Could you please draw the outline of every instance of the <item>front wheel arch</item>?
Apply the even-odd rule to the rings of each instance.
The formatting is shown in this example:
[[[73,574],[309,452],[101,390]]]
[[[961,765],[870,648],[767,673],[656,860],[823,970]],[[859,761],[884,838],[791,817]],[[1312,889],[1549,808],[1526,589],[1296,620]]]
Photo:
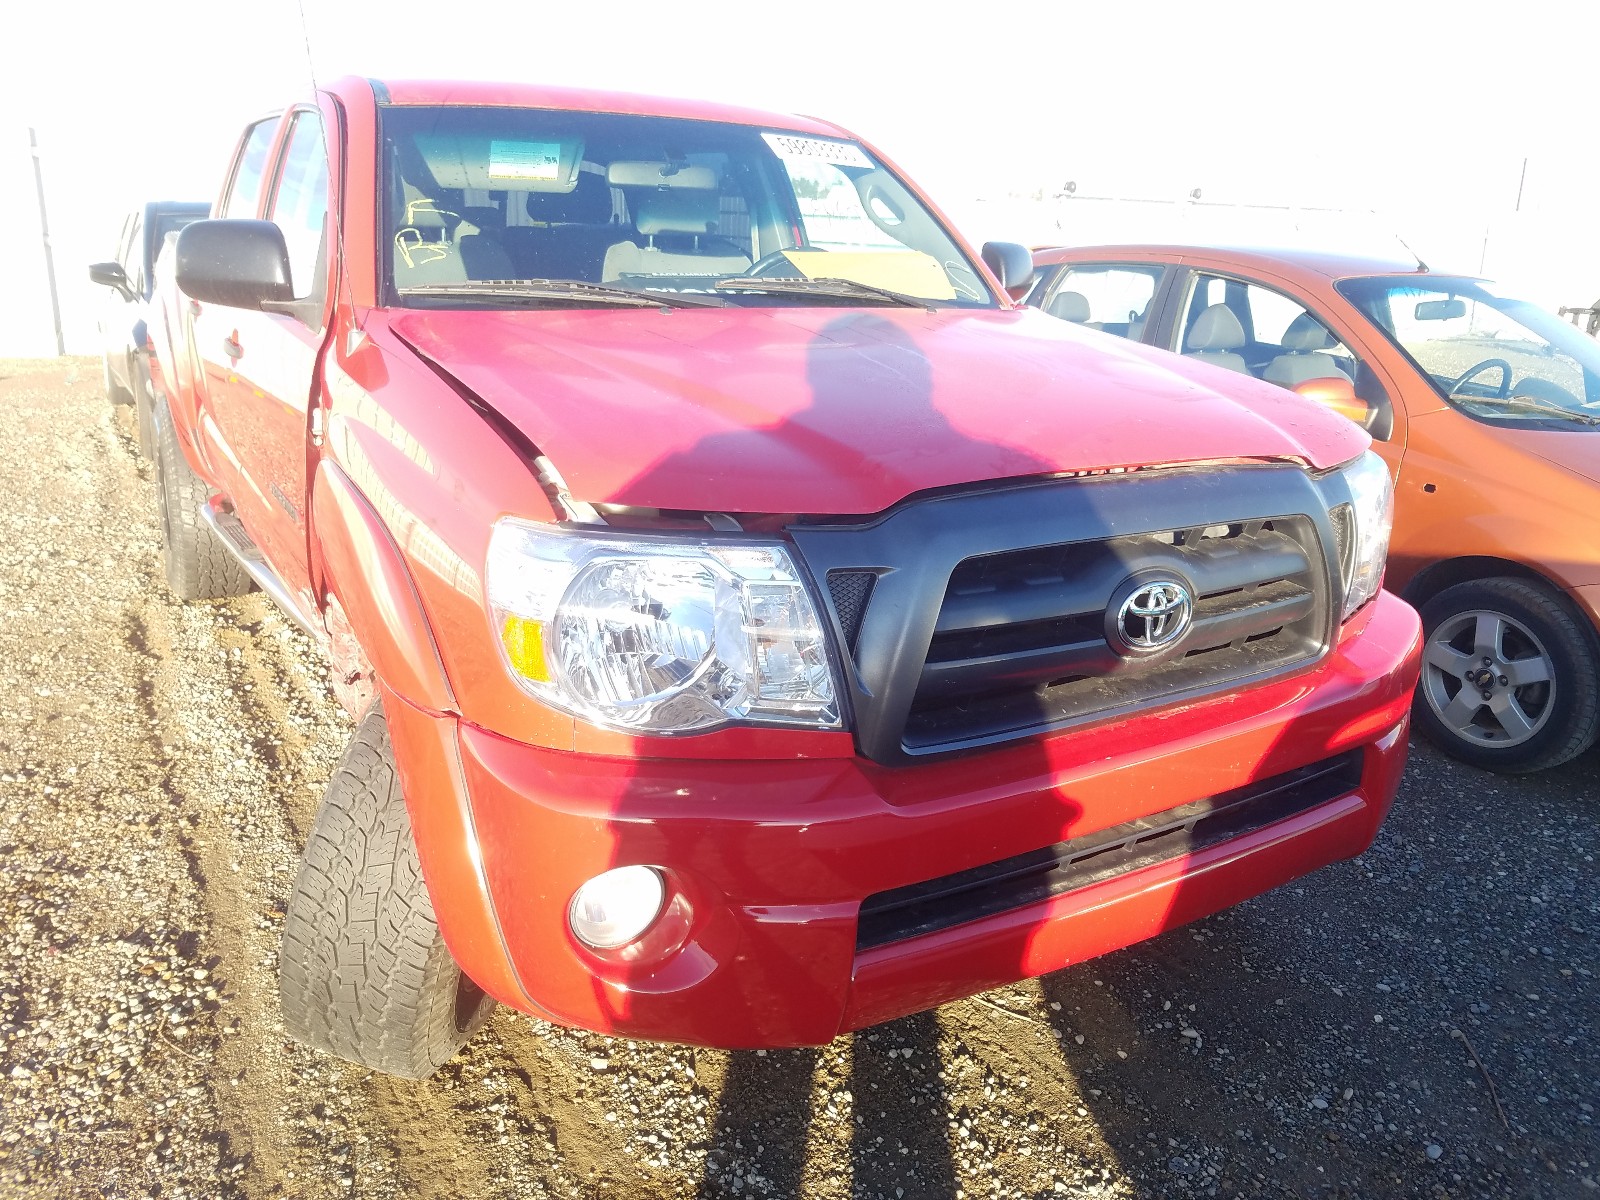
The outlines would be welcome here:
[[[1570,596],[1565,586],[1538,569],[1518,561],[1491,556],[1474,555],[1445,559],[1430,564],[1418,571],[1400,591],[1401,598],[1420,611],[1435,595],[1458,584],[1497,578],[1521,579],[1542,590],[1587,631],[1591,649],[1600,657],[1600,633],[1587,613]]]

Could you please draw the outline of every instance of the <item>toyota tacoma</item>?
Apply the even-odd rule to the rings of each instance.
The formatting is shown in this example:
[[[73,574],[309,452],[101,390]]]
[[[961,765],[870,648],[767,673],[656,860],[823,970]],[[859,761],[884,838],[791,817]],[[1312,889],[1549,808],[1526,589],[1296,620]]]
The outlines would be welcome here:
[[[1365,849],[1393,801],[1420,646],[1415,612],[1381,588],[1391,511],[1390,478],[1361,428],[1285,390],[1054,320],[1011,299],[1033,270],[1023,247],[993,242],[975,255],[916,187],[871,145],[828,122],[699,103],[533,86],[350,79],[246,127],[211,213],[179,235],[153,318],[163,392],[155,435],[166,579],[187,600],[264,590],[321,645],[357,731],[320,807],[287,911],[280,970],[284,1019],[298,1039],[380,1070],[421,1078],[452,1057],[498,1002],[550,1021],[630,1037],[744,1048],[807,1045],[1137,942]]]

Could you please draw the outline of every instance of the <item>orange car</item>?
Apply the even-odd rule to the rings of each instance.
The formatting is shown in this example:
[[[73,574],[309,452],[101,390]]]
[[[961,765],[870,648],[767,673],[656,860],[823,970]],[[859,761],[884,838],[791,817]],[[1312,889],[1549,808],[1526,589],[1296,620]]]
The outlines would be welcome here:
[[[1436,744],[1468,763],[1503,772],[1534,771],[1566,761],[1588,749],[1600,730],[1600,343],[1557,318],[1476,278],[1435,273],[1420,263],[1304,252],[1161,246],[1040,249],[1029,303],[1061,318],[1301,392],[1362,423],[1396,477],[1396,513],[1386,584],[1419,607],[1426,630],[1425,662],[1414,705],[1417,726]]]

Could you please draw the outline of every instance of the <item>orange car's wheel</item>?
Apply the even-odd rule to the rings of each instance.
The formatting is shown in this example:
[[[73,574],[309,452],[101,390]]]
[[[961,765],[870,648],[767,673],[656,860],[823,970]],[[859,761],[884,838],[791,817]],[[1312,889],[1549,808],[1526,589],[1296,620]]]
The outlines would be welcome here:
[[[1419,730],[1444,751],[1470,764],[1505,773],[1535,772],[1568,761],[1593,744],[1600,729],[1600,663],[1590,631],[1544,587],[1523,579],[1496,578],[1464,582],[1446,589],[1420,606],[1425,632],[1424,662],[1413,710]]]

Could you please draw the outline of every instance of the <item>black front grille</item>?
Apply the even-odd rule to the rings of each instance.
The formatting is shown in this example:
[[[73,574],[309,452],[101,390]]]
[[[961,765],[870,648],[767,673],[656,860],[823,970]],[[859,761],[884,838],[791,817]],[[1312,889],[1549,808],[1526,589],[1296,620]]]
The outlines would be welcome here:
[[[1073,723],[1167,698],[1195,687],[1208,688],[1282,669],[1320,652],[1326,611],[1314,558],[1320,553],[1313,526],[1304,518],[1284,517],[1031,548],[964,559],[950,577],[903,737],[910,751]],[[1149,657],[1120,653],[1108,635],[1120,585],[1146,573],[1185,580],[1196,599],[1191,630],[1172,648]]]
[[[862,950],[914,937],[1029,905],[1162,861],[1193,854],[1346,795],[1360,787],[1362,751],[1356,750],[1240,788],[1062,843],[958,873],[868,896],[860,909],[857,948]]]
[[[880,763],[899,764],[992,746],[1048,730],[1115,719],[1157,704],[1181,703],[1300,669],[1323,653],[1333,632],[1341,554],[1330,513],[1351,498],[1338,472],[1315,476],[1297,466],[1275,465],[1157,469],[1115,477],[1021,482],[922,496],[866,520],[797,522],[786,529],[813,577],[825,582],[823,598],[843,649],[846,697],[860,753]],[[1118,642],[1107,618],[1142,580],[1164,578],[1183,582],[1195,600],[1193,625],[1178,643],[1143,656]]]

